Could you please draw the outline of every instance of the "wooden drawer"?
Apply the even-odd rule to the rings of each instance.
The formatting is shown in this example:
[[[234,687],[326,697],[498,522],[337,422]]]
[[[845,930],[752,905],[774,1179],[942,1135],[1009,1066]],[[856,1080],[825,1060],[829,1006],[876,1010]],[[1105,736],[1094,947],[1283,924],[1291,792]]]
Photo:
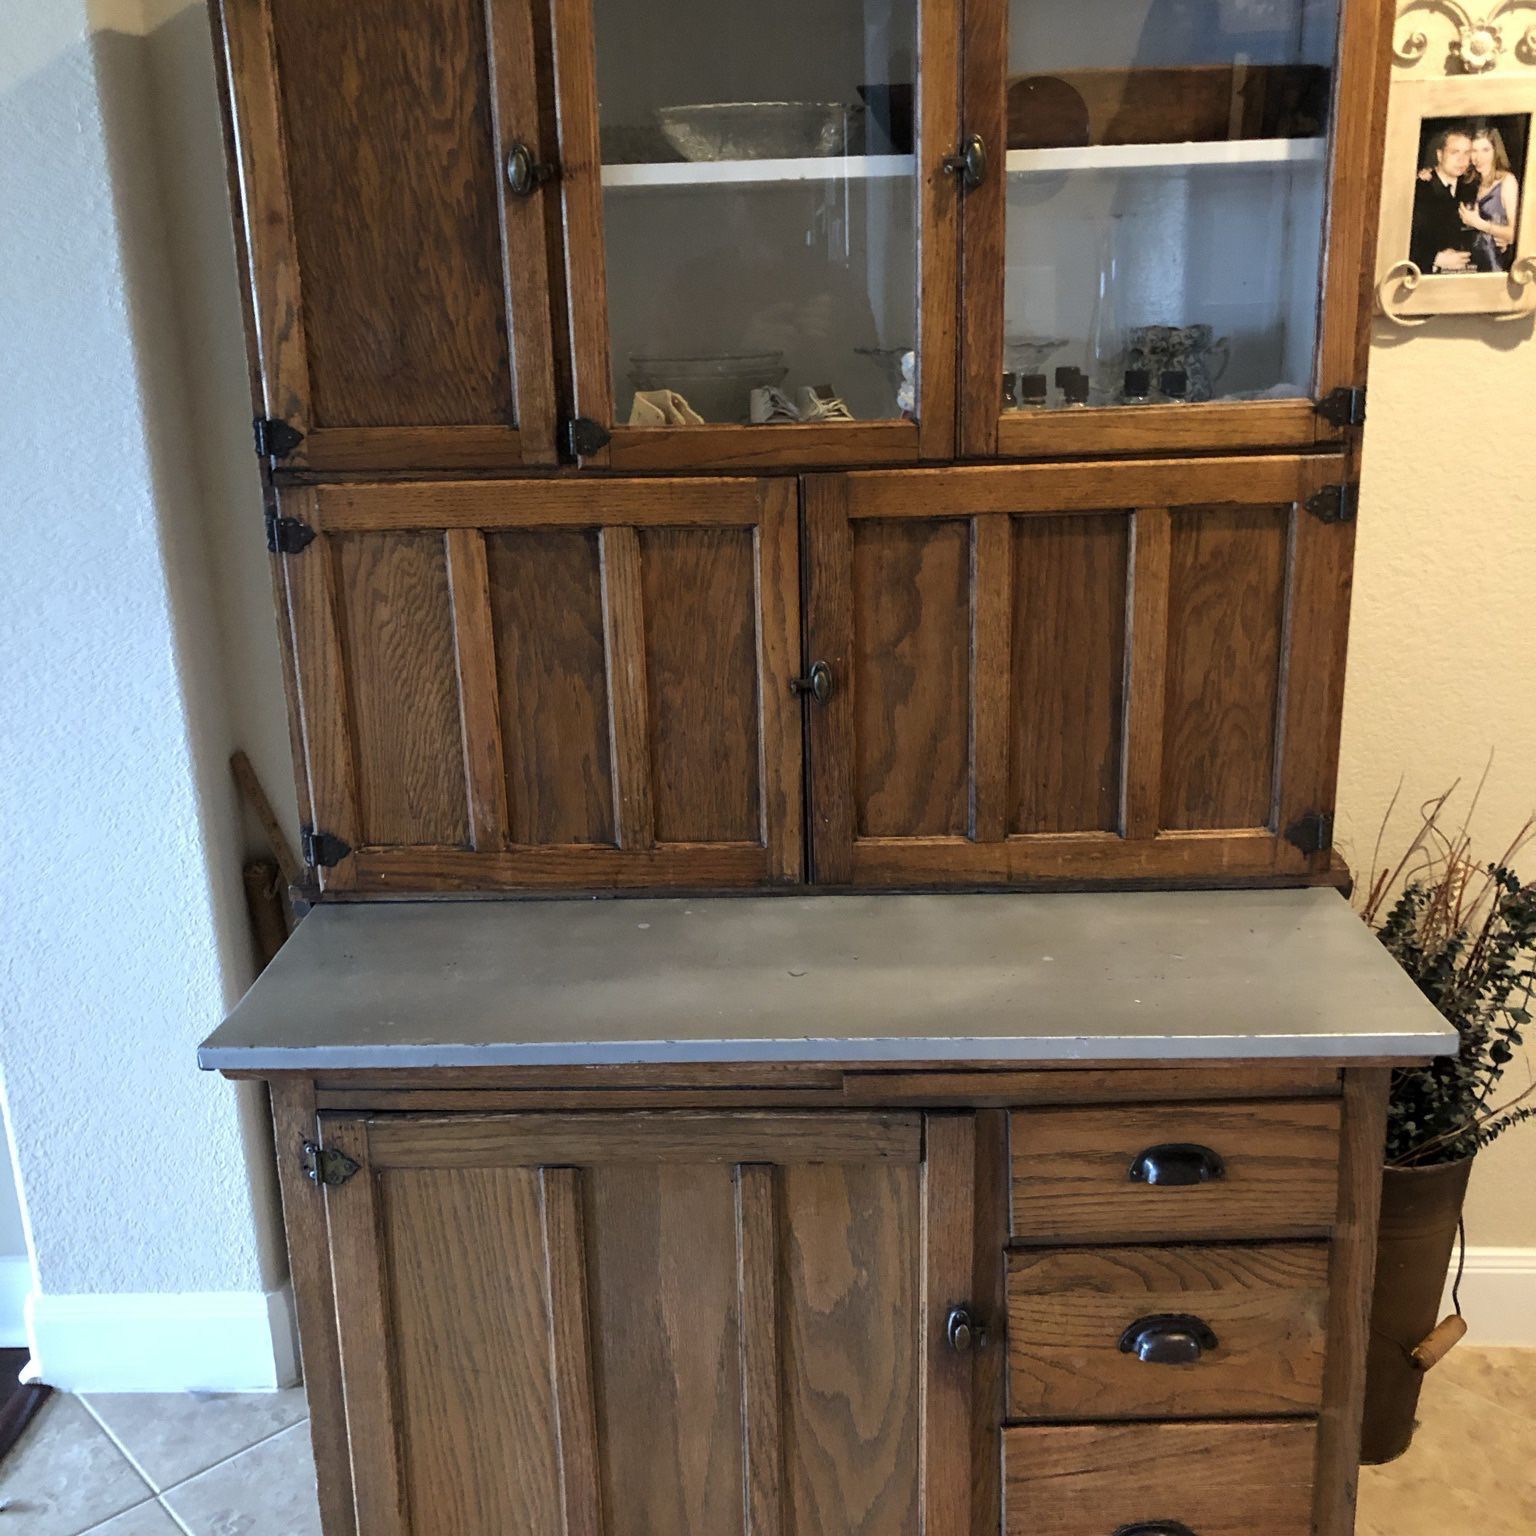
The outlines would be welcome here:
[[[1327,1244],[1306,1245],[1087,1248],[1010,1253],[1008,1260],[1008,1414],[1010,1418],[1092,1419],[1279,1415],[1316,1412],[1321,1402],[1328,1270]],[[1141,1349],[1128,1335],[1135,1325],[1159,1318],[1190,1318],[1208,1328],[1216,1343],[1203,1345],[1195,1363],[1169,1363],[1142,1358],[1143,1350],[1155,1356],[1177,1345],[1170,1333],[1192,1331],[1183,1323],[1150,1324]]]
[[[1283,1421],[1236,1424],[1156,1424],[1012,1428],[1004,1431],[1004,1536],[1108,1536],[1129,1525],[1180,1522],[1199,1536],[1310,1536],[1316,1429],[1310,1422]]]
[[[1329,1232],[1336,1212],[1340,1106],[1335,1100],[1027,1110],[1011,1114],[1011,1226],[1015,1242],[1104,1242],[1318,1236]],[[1197,1147],[1209,1153],[1213,1176],[1200,1183],[1167,1182],[1176,1156],[1164,1156],[1159,1178],[1136,1177],[1132,1169],[1139,1156],[1153,1148]]]

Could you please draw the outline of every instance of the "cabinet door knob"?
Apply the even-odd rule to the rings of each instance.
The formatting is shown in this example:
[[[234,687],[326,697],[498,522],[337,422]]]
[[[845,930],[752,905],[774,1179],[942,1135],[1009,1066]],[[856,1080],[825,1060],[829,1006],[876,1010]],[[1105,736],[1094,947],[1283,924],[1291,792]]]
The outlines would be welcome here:
[[[946,1335],[949,1345],[956,1353],[964,1354],[985,1348],[988,1340],[988,1335],[985,1327],[967,1307],[957,1306],[950,1311],[946,1323]]]
[[[1128,1174],[1130,1180],[1154,1186],[1188,1186],[1225,1178],[1226,1166],[1219,1154],[1204,1145],[1182,1144],[1161,1144],[1144,1149],[1131,1163]]]
[[[537,161],[531,147],[520,141],[515,141],[508,152],[507,175],[510,188],[516,195],[524,197],[530,196],[540,187],[555,177],[558,169],[552,164]]]
[[[1196,1316],[1178,1314],[1161,1314],[1141,1318],[1126,1329],[1119,1342],[1121,1352],[1134,1355],[1143,1362],[1154,1364],[1180,1365],[1197,1363],[1205,1352],[1216,1348],[1219,1342],[1210,1327]]]
[[[960,175],[965,190],[975,189],[984,183],[987,174],[988,160],[985,142],[980,135],[971,134],[962,139],[959,153],[946,157],[942,162],[942,168],[947,175]]]
[[[1171,1520],[1158,1520],[1149,1522],[1136,1522],[1118,1527],[1112,1536],[1197,1536],[1193,1529],[1181,1521]]]
[[[809,695],[818,703],[825,703],[833,691],[833,677],[830,667],[823,661],[818,660],[812,664],[806,676],[792,679],[789,686],[792,693],[799,695]]]

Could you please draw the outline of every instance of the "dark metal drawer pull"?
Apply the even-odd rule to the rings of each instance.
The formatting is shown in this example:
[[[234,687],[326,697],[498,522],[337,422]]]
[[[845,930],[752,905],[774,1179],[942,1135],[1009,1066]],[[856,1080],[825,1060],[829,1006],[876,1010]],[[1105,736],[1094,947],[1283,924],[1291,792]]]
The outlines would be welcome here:
[[[966,1307],[957,1306],[949,1312],[946,1322],[946,1338],[951,1349],[960,1354],[970,1353],[974,1349],[984,1349],[988,1341],[988,1333],[984,1324]]]
[[[1130,1165],[1128,1178],[1154,1186],[1187,1186],[1223,1179],[1226,1173],[1226,1166],[1219,1154],[1207,1147],[1196,1144],[1158,1144],[1141,1151]]]
[[[1159,1520],[1150,1522],[1138,1522],[1120,1526],[1112,1536],[1196,1536],[1195,1532],[1183,1522],[1170,1520]]]
[[[1161,1314],[1142,1318],[1130,1325],[1122,1335],[1119,1345],[1121,1352],[1136,1355],[1139,1360],[1153,1364],[1180,1365],[1197,1363],[1204,1353],[1218,1348],[1218,1340],[1209,1326],[1196,1316],[1179,1314]]]

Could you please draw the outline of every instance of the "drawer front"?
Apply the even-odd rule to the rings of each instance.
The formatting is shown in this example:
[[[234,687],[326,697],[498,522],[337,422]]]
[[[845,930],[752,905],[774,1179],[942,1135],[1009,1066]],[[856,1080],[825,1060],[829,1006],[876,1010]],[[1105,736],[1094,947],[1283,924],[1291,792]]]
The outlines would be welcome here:
[[[1281,1238],[1326,1235],[1336,1212],[1340,1107],[1336,1100],[1026,1110],[1010,1115],[1012,1236],[1018,1243],[1157,1241],[1172,1239]]]
[[[1309,1422],[1283,1421],[1274,1423],[1133,1425],[1011,1428],[1004,1431],[1004,1536],[1110,1536],[1123,1528],[1179,1522],[1199,1536],[1310,1536],[1316,1430]]]
[[[1086,1419],[1251,1416],[1315,1413],[1321,1403],[1328,1268],[1327,1244],[1242,1247],[1089,1248],[1010,1253],[1008,1260],[1008,1415],[1014,1419]]]

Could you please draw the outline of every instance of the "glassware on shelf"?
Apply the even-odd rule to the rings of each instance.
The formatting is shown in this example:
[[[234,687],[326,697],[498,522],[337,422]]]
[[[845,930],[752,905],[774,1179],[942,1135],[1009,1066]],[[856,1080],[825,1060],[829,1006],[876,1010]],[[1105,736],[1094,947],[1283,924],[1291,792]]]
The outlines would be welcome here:
[[[1046,408],[1048,403],[1047,375],[1042,372],[1018,373],[1017,391],[1019,410],[1037,410]]]
[[[1088,375],[1081,369],[1074,366],[1061,366],[1056,369],[1056,384],[1062,396],[1062,404],[1067,408],[1085,407],[1089,404],[1090,382]]]
[[[1125,341],[1118,319],[1119,257],[1119,236],[1124,216],[1114,214],[1100,233],[1097,280],[1088,349],[1090,397],[1097,404],[1117,403],[1127,357]]]
[[[1135,327],[1130,332],[1126,356],[1128,364],[1145,368],[1156,377],[1169,370],[1183,373],[1186,383],[1186,398],[1197,402],[1210,400],[1229,360],[1229,338],[1214,339],[1213,328],[1205,323],[1187,326],[1153,325]]]
[[[1151,387],[1150,373],[1144,368],[1131,367],[1125,371],[1122,389],[1120,395],[1120,403],[1128,405],[1141,405],[1150,403]]]
[[[1187,374],[1181,369],[1165,369],[1159,375],[1159,391],[1163,399],[1170,403],[1184,403],[1189,399]]]
[[[1048,360],[1067,343],[1065,339],[1024,336],[1004,338],[1004,409],[1026,408],[1045,404],[1044,391],[1045,370]],[[1042,380],[1040,399],[1025,398],[1024,380],[1034,378]]]

